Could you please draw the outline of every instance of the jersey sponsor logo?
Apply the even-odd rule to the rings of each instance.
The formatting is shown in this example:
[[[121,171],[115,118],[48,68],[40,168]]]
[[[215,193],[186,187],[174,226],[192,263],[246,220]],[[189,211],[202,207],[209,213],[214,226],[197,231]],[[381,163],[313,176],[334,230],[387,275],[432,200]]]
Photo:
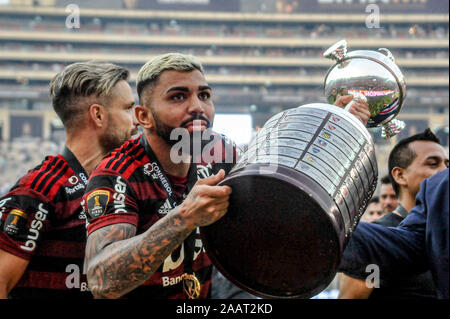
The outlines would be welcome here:
[[[66,193],[70,195],[75,193],[79,190],[81,190],[85,189],[85,187],[82,183],[78,184],[71,188],[69,187],[65,187],[65,189]]]
[[[79,180],[77,176],[75,175],[71,176],[68,180],[70,184],[71,183],[73,185],[77,184]]]
[[[157,163],[153,162],[154,163],[149,163],[145,164],[143,170],[145,175],[150,176],[151,176],[154,181],[159,180],[157,179],[161,180],[162,185],[169,196],[172,196],[172,190],[170,185],[167,180],[163,175]]]
[[[89,215],[93,218],[95,218],[101,216],[105,213],[107,205],[109,201],[110,193],[108,190],[96,190],[94,191],[88,195],[87,200],[87,208]]]
[[[27,223],[27,215],[24,211],[17,209],[12,209],[9,214],[6,220],[4,228],[4,232],[10,236],[15,237],[24,231]]]
[[[175,285],[181,282],[183,275],[178,275],[180,276],[172,277],[166,276],[161,278],[162,282],[162,286],[165,287]]]
[[[44,208],[44,203],[40,203],[38,207],[38,211],[35,214],[30,226],[29,231],[25,245],[21,245],[21,248],[28,251],[33,251],[36,247],[36,242],[38,241],[39,237],[40,231],[44,224],[43,223],[47,218],[48,212],[49,211]]]
[[[89,184],[88,183],[88,179],[84,173],[80,173],[79,176],[81,178],[85,185]]]
[[[127,186],[120,176],[118,176],[114,187],[115,193],[113,194],[114,204],[114,213],[126,213],[127,211],[125,208],[125,194]]]
[[[143,168],[144,172],[145,175],[150,176],[152,174],[153,170],[153,168],[152,163],[149,163],[145,164]]]
[[[172,207],[171,203],[170,203],[169,199],[166,199],[166,200],[162,206],[158,209],[158,213],[161,214],[166,214],[175,207]]]

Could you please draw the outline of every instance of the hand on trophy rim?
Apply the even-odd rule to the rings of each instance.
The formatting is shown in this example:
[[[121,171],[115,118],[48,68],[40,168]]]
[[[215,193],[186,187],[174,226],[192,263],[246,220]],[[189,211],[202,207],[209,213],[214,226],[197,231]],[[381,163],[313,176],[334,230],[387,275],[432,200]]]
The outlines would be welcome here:
[[[335,100],[334,105],[339,107],[344,108],[350,103],[353,101],[353,102],[348,111],[356,117],[365,125],[366,125],[370,117],[370,115],[369,104],[365,101],[359,100],[354,100],[354,96],[350,94],[351,95],[346,95],[338,97],[336,101]]]

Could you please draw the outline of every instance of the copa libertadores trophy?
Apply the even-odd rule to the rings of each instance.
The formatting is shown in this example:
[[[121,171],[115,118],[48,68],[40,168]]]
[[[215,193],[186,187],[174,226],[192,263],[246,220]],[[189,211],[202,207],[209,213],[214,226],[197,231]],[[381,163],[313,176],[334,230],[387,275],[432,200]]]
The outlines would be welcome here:
[[[327,74],[325,90],[333,93],[327,96],[329,103],[315,103],[303,105],[277,114],[270,118],[252,140],[247,149],[221,184],[228,185],[233,189],[227,214],[215,223],[200,230],[203,242],[209,257],[222,274],[239,287],[258,296],[270,298],[310,298],[326,288],[334,278],[344,249],[349,239],[375,190],[378,173],[373,141],[366,127],[354,116],[344,109],[331,105],[339,94],[351,93],[367,99],[372,115],[368,126],[382,125],[393,119],[400,108],[405,95],[405,87],[402,74],[388,54],[371,51],[355,51],[347,55],[340,43],[326,53],[341,50],[342,56]],[[385,131],[390,135],[399,129],[395,123],[395,129]]]
[[[336,99],[341,95],[353,94],[357,97],[365,97],[369,105],[371,116],[367,124],[368,128],[382,126],[382,137],[389,138],[397,134],[405,127],[405,122],[395,119],[399,112],[406,96],[406,87],[403,75],[398,67],[392,54],[387,48],[381,48],[377,51],[363,50],[358,50],[347,53],[347,44],[345,40],[341,40],[325,51],[324,57],[337,61],[329,70],[324,80],[325,95],[329,103],[333,104]]]

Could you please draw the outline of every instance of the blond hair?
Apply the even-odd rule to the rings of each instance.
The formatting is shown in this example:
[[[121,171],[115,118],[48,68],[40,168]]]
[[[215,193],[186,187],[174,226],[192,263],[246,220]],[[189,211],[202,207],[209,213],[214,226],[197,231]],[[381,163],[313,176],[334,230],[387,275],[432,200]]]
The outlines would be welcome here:
[[[88,110],[89,105],[96,103],[104,103],[110,96],[112,88],[121,80],[127,80],[129,76],[129,71],[122,67],[109,63],[105,63],[93,61],[76,63],[69,65],[62,71],[55,75],[50,83],[50,94],[54,110],[60,118],[67,130],[73,129],[71,128],[78,126],[83,113]]]

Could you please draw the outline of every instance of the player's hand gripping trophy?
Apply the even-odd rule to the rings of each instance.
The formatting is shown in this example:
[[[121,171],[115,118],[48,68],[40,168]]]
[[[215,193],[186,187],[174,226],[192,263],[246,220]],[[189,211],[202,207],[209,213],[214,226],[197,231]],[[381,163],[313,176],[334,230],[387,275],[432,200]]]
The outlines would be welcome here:
[[[337,61],[329,70],[324,80],[325,95],[328,101],[331,105],[340,95],[353,94],[356,99],[366,99],[369,105],[371,116],[367,124],[367,128],[382,126],[382,137],[389,138],[397,134],[405,127],[405,123],[399,120],[395,119],[401,108],[406,96],[406,87],[403,75],[395,63],[394,57],[388,49],[381,48],[377,51],[363,50],[354,51],[347,53],[347,44],[345,40],[341,40],[325,51],[324,57]]]

